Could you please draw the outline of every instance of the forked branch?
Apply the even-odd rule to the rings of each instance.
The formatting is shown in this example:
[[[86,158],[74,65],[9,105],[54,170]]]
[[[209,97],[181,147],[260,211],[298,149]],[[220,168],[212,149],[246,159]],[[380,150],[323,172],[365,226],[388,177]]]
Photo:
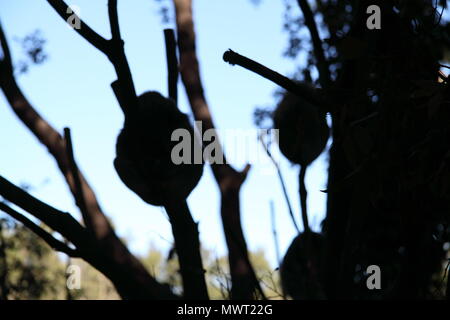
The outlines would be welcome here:
[[[75,31],[84,38],[95,47],[102,52],[108,56],[111,54],[110,49],[109,41],[101,36],[91,28],[62,0],[47,0],[48,2],[60,16],[64,20],[68,22],[74,19],[80,24],[80,28],[74,28]]]
[[[25,97],[15,80],[7,42],[2,29],[0,27],[0,39],[4,58],[0,62],[0,87],[4,93],[12,109],[19,118],[48,150],[55,160],[82,212],[86,225],[86,229],[69,214],[56,209],[31,196],[5,179],[0,176],[0,194],[10,202],[16,205],[42,222],[60,234],[74,245],[81,257],[96,268],[112,281],[120,295],[125,299],[175,299],[176,297],[168,288],[158,283],[148,272],[137,258],[133,256],[117,236],[99,205],[94,192],[76,166],[73,156],[69,156],[65,139],[34,109]],[[38,232],[35,227],[18,215],[14,215],[19,219]],[[88,31],[88,38],[93,36]],[[54,4],[62,2],[57,0]],[[7,209],[9,213],[15,213]],[[43,237],[47,235],[40,233]]]
[[[78,16],[70,8],[63,0],[47,0],[48,2],[62,18],[67,22],[74,16],[80,23],[80,28],[73,29],[91,44],[106,55],[114,66],[118,79],[120,94],[122,102],[119,102],[126,116],[131,115],[137,108],[137,97],[131,73],[124,49],[124,43],[121,38],[117,8],[117,0],[108,0],[108,7],[109,19],[112,37],[112,40],[107,40],[97,33],[91,28]]]
[[[31,214],[38,219],[70,241],[78,247],[83,247],[87,241],[85,240],[86,232],[84,228],[69,214],[56,209],[35,198],[23,190],[19,188],[0,175],[0,194],[3,198],[19,207],[25,211]]]

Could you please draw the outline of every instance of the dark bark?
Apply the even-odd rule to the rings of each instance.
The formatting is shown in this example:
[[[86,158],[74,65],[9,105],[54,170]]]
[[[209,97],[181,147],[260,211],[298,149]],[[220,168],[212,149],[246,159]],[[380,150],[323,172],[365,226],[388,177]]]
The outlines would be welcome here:
[[[190,211],[185,200],[175,201],[172,199],[165,204],[165,208],[168,214],[172,227],[175,243],[175,247],[179,260],[184,292],[183,296],[188,299],[198,299],[207,300],[209,299],[204,275],[205,271],[202,265],[198,227],[192,218]]]
[[[172,299],[176,298],[169,289],[156,282],[137,258],[132,255],[117,236],[99,205],[94,192],[77,168],[73,158],[68,153],[66,142],[61,136],[30,104],[18,86],[14,77],[10,53],[3,30],[0,27],[0,40],[5,57],[0,63],[0,87],[5,95],[11,107],[18,117],[48,150],[55,160],[82,212],[86,228],[78,223],[70,214],[59,211],[34,198],[5,179],[0,176],[0,193],[4,198],[20,207],[38,219],[63,236],[75,246],[76,253],[96,268],[112,281],[120,295],[127,299]],[[16,215],[22,222],[28,224],[37,234],[41,232],[20,215]],[[51,238],[42,232],[41,236],[55,245]],[[57,245],[68,253],[74,253],[58,243]]]
[[[0,195],[7,200],[35,217],[63,236],[75,246],[81,257],[97,269],[112,281],[121,297],[125,299],[175,299],[176,297],[171,293],[170,289],[158,283],[148,272],[139,260],[132,255],[114,232],[110,232],[101,239],[97,239],[74,219],[70,214],[58,210],[33,197],[8,181],[0,176]]]
[[[330,78],[329,64],[326,59],[322,45],[322,41],[320,38],[317,26],[314,17],[314,15],[309,5],[308,0],[298,0],[298,3],[303,13],[305,23],[310,33],[311,38],[313,45],[317,68],[319,72],[319,81],[322,87],[322,88],[326,88],[330,85],[331,77]]]
[[[262,296],[263,292],[259,289],[259,282],[250,263],[248,255],[246,241],[242,230],[239,199],[239,193],[241,186],[245,180],[249,166],[242,172],[237,171],[227,164],[224,158],[224,164],[210,164],[221,194],[221,217],[229,253],[229,262],[232,281],[232,299],[253,299],[255,290],[259,290]],[[211,114],[203,92],[203,87],[200,77],[198,60],[196,54],[194,23],[192,15],[192,0],[174,0],[176,16],[178,39],[178,45],[180,56],[180,70],[182,79],[195,119],[202,122],[203,128],[206,130],[215,128]],[[222,149],[218,153],[223,154]]]

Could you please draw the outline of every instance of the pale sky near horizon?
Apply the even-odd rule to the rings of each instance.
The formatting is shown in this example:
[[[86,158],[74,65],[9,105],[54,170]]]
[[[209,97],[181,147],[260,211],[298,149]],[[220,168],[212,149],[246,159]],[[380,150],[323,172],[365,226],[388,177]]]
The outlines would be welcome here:
[[[109,85],[116,79],[112,66],[106,57],[67,26],[45,0],[0,0],[0,19],[10,45],[15,64],[24,56],[16,39],[39,29],[47,41],[45,48],[50,58],[42,65],[34,66],[25,74],[18,77],[18,83],[32,104],[60,133],[65,126],[71,127],[76,156],[79,166],[96,192],[102,207],[111,219],[119,235],[125,239],[133,252],[144,256],[151,244],[164,250],[168,249],[172,240],[170,225],[162,208],[149,206],[124,186],[114,170],[115,142],[124,118]],[[194,15],[201,72],[207,98],[217,127],[222,130],[255,129],[252,116],[255,107],[275,104],[274,96],[275,85],[237,66],[233,67],[223,62],[222,55],[229,48],[254,59],[286,75],[292,73],[297,62],[283,57],[282,53],[287,45],[287,35],[282,31],[284,7],[281,1],[263,0],[259,6],[252,5],[251,1],[194,0]],[[35,188],[30,193],[49,204],[78,216],[78,211],[53,159],[16,117],[8,105],[4,95],[0,93],[0,174],[16,184],[27,183]],[[166,65],[163,29],[170,25],[162,25],[155,0],[133,0],[133,5],[128,1],[119,1],[119,17],[127,54],[138,94],[153,89],[166,95]],[[244,231],[250,250],[263,248],[272,266],[276,265],[271,225],[269,200],[274,200],[277,228],[282,254],[295,235],[276,172],[266,159],[265,163],[254,165],[241,191],[241,211]],[[203,246],[216,251],[221,255],[227,253],[220,218],[220,196],[209,167],[205,166],[203,178],[187,200],[198,225]],[[314,230],[319,230],[325,211],[326,195],[319,191],[326,188],[326,153],[311,165],[307,175],[310,219]],[[106,0],[72,0],[66,2],[81,7],[81,16],[94,30],[109,38]],[[298,195],[297,168],[282,158],[281,165],[298,223],[301,227]],[[190,113],[183,86],[179,83],[180,107],[183,112]],[[242,169],[244,162],[233,163],[238,169]]]

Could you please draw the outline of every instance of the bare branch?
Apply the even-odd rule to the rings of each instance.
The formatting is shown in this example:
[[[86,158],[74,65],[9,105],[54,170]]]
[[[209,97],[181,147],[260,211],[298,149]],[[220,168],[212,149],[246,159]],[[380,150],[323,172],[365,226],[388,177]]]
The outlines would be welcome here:
[[[298,3],[303,13],[305,23],[310,33],[311,39],[313,44],[314,52],[317,62],[317,68],[319,72],[319,81],[323,89],[329,86],[330,78],[329,65],[325,58],[324,51],[322,46],[322,42],[319,35],[316,23],[314,19],[314,15],[309,5],[307,0],[298,0]]]
[[[253,60],[241,55],[230,49],[224,53],[223,58],[224,61],[232,65],[238,65],[255,73],[275,83],[281,87],[293,93],[297,91],[298,87],[297,83],[290,79],[280,74]]]
[[[110,26],[111,30],[112,38],[115,41],[121,41],[121,36],[119,23],[117,5],[117,0],[108,0],[108,7]]]
[[[50,247],[56,250],[64,253],[71,257],[80,257],[80,253],[78,251],[71,248],[64,243],[60,241],[55,238],[49,233],[37,225],[29,219],[20,213],[8,206],[4,203],[0,201],[0,210],[9,215],[20,222],[26,227],[36,234],[38,236],[44,240]]]
[[[54,9],[60,16],[61,18],[67,22],[74,17],[80,21],[80,28],[74,28],[74,30],[84,38],[91,44],[106,55],[108,56],[111,54],[110,49],[109,41],[104,38],[97,33],[92,29],[62,0],[46,0]]]
[[[0,176],[0,195],[32,215],[73,243],[84,259],[96,268],[112,281],[120,295],[125,299],[177,299],[168,287],[160,284],[151,276],[139,260],[131,254],[122,241],[118,238],[106,217],[100,208],[94,192],[79,171],[78,172],[86,207],[93,230],[86,229],[81,225],[69,214],[58,210],[33,197]],[[71,171],[65,141],[58,132],[43,119],[29,103],[18,86],[13,75],[0,68],[0,86],[13,110],[22,121],[54,157],[69,186],[74,198],[77,193],[74,176]],[[120,87],[120,93],[128,99],[123,101],[129,107],[133,102],[131,96],[136,98],[132,82],[127,81],[127,74],[131,77],[122,46],[118,46],[118,57],[115,61],[116,71],[119,70],[122,77],[121,83],[125,83],[124,89]]]
[[[32,107],[21,91],[12,75],[9,76],[1,74],[0,79],[0,86],[5,94],[9,103],[16,114],[38,139],[48,150],[56,161],[61,172],[64,176],[69,187],[76,200],[77,191],[74,178],[70,168],[70,163],[66,148],[66,143],[59,133]],[[94,232],[98,237],[104,236],[111,228],[108,221],[102,212],[94,192],[80,172],[80,182],[84,197],[84,202],[86,205],[86,210],[92,217]]]
[[[169,199],[164,206],[169,217],[172,228],[178,260],[180,265],[180,272],[182,277],[183,289],[183,295],[185,299],[209,300],[205,279],[200,250],[200,243],[197,223],[194,222],[188,206],[185,200],[173,199]]]
[[[167,67],[168,73],[168,83],[169,97],[177,103],[178,97],[177,87],[178,83],[179,71],[176,47],[176,41],[174,31],[171,29],[165,29],[164,32],[166,48]]]
[[[127,102],[124,97],[120,86],[119,80],[116,80],[111,83],[111,87],[122,110],[125,115],[127,112]]]
[[[309,226],[307,210],[307,205],[306,201],[307,197],[307,190],[305,184],[305,178],[307,167],[308,166],[301,166],[300,172],[299,175],[299,190],[301,205],[301,214],[304,228],[304,232],[309,232],[311,231]]]
[[[229,253],[229,259],[230,271],[233,283],[232,294],[232,299],[253,299],[255,290],[260,290],[261,296],[264,296],[255,273],[249,260],[246,242],[241,225],[239,191],[251,166],[247,165],[243,172],[238,172],[230,166],[224,159],[224,164],[211,164],[213,173],[221,193],[221,217]],[[175,5],[178,40],[178,45],[180,56],[180,70],[182,79],[195,119],[201,121],[205,130],[211,129],[215,130],[213,120],[207,103],[204,94],[202,82],[200,77],[199,66],[195,46],[195,38],[194,23],[192,15],[192,0],[173,0]],[[216,151],[223,155],[223,150],[221,149]]]
[[[41,143],[45,146],[56,161],[61,172],[64,176],[71,191],[78,203],[80,203],[74,177],[71,170],[70,160],[67,153],[65,140],[60,135],[31,105],[20,89],[12,73],[2,72],[0,68],[0,87],[3,91],[11,107],[21,121],[25,124]],[[80,211],[88,212],[91,217],[89,220],[93,222],[89,226],[93,228],[94,234],[100,238],[107,234],[111,228],[108,221],[102,212],[94,192],[80,172],[79,174],[80,186],[84,199],[85,208]],[[2,46],[7,47],[7,42],[2,40]],[[84,214],[84,218],[88,217]]]
[[[138,105],[136,93],[130,69],[124,50],[124,43],[120,36],[120,32],[117,9],[117,0],[110,0],[108,3],[109,18],[112,36],[112,40],[106,40],[94,31],[74,13],[66,13],[71,11],[69,7],[63,0],[47,0],[59,15],[66,21],[73,15],[79,19],[81,28],[75,30],[87,40],[91,44],[106,55],[112,63],[115,69],[118,79],[119,84],[118,89],[122,98],[122,102],[119,102],[126,116],[130,115],[136,110]]]
[[[81,182],[79,170],[76,162],[74,156],[73,148],[70,130],[69,128],[65,128],[64,130],[66,145],[66,151],[68,156],[70,168],[74,183],[74,191],[73,195],[76,201],[76,203],[82,213],[83,219],[88,229],[95,230],[91,217],[88,212]]]
[[[278,267],[281,263],[281,257],[279,244],[277,231],[276,226],[275,212],[274,203],[272,199],[270,202],[270,211],[271,219],[272,231],[274,243],[275,250]]]
[[[238,65],[255,73],[273,82],[288,91],[311,103],[312,104],[320,107],[326,109],[325,103],[310,89],[282,75],[275,71],[270,69],[263,65],[257,62],[239,54],[235,52],[230,49],[224,53],[223,57],[224,61],[229,63],[232,65]]]
[[[5,68],[5,71],[12,74],[13,70],[12,61],[10,50],[1,24],[0,25],[0,42],[3,54],[3,58],[0,62],[0,68]]]
[[[0,195],[8,201],[16,205],[37,218],[54,230],[62,235],[79,248],[85,246],[86,241],[82,239],[86,236],[85,229],[68,213],[63,212],[54,208],[35,198],[23,190],[19,188],[0,175]]]
[[[100,240],[96,239],[69,214],[58,210],[33,197],[4,178],[0,176],[0,196],[21,208],[38,219],[73,243],[84,259],[100,271],[112,281],[122,297],[126,299],[132,298],[145,299],[176,299],[177,297],[166,287],[160,284],[152,277],[148,273],[139,260],[131,254],[116,235],[112,232],[108,234],[108,238]]]

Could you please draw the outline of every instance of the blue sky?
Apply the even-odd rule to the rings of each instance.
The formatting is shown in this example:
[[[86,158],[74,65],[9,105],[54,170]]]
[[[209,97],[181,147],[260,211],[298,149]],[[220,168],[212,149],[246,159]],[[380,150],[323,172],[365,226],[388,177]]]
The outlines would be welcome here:
[[[33,67],[18,79],[20,86],[34,107],[60,132],[65,126],[71,127],[77,162],[96,192],[102,207],[111,219],[119,235],[127,241],[132,251],[138,254],[145,254],[151,244],[165,250],[169,248],[172,238],[170,225],[162,208],[147,205],[123,185],[114,170],[115,142],[123,121],[123,116],[109,85],[115,78],[114,70],[106,57],[68,27],[44,0],[0,0],[0,18],[10,44],[14,61],[18,62],[23,55],[15,37],[22,37],[39,28],[47,41],[46,48],[49,58],[45,64]],[[284,8],[281,1],[264,0],[258,7],[244,0],[194,0],[194,16],[196,25],[198,54],[207,98],[217,127],[221,129],[254,129],[252,114],[255,106],[274,104],[275,85],[241,68],[228,65],[222,61],[222,54],[229,48],[248,56],[284,74],[292,73],[297,62],[284,58],[282,53],[287,44],[287,36],[282,30]],[[26,183],[36,187],[30,192],[35,196],[60,209],[66,210],[79,217],[77,209],[65,183],[54,162],[47,152],[18,120],[1,93],[0,98],[0,174],[17,184]],[[172,24],[162,25],[155,0],[119,1],[119,17],[128,58],[138,93],[154,89],[166,95],[166,67],[163,29]],[[275,253],[271,231],[269,200],[275,203],[277,227],[282,254],[295,235],[276,173],[267,165],[254,165],[241,191],[241,211],[244,230],[250,249],[264,248],[271,263],[275,266]],[[200,237],[204,246],[221,254],[227,253],[219,213],[220,202],[219,193],[209,167],[205,167],[204,174],[199,184],[189,197],[188,202],[195,220],[199,222]],[[310,167],[307,176],[310,220],[317,231],[325,213],[325,195],[319,191],[326,188],[326,153]],[[106,0],[72,0],[67,3],[81,7],[81,16],[94,30],[109,38]],[[300,218],[297,179],[298,169],[283,158],[281,165],[296,216]],[[180,108],[188,114],[189,110],[183,86],[179,83]],[[235,163],[239,170],[244,163]]]

